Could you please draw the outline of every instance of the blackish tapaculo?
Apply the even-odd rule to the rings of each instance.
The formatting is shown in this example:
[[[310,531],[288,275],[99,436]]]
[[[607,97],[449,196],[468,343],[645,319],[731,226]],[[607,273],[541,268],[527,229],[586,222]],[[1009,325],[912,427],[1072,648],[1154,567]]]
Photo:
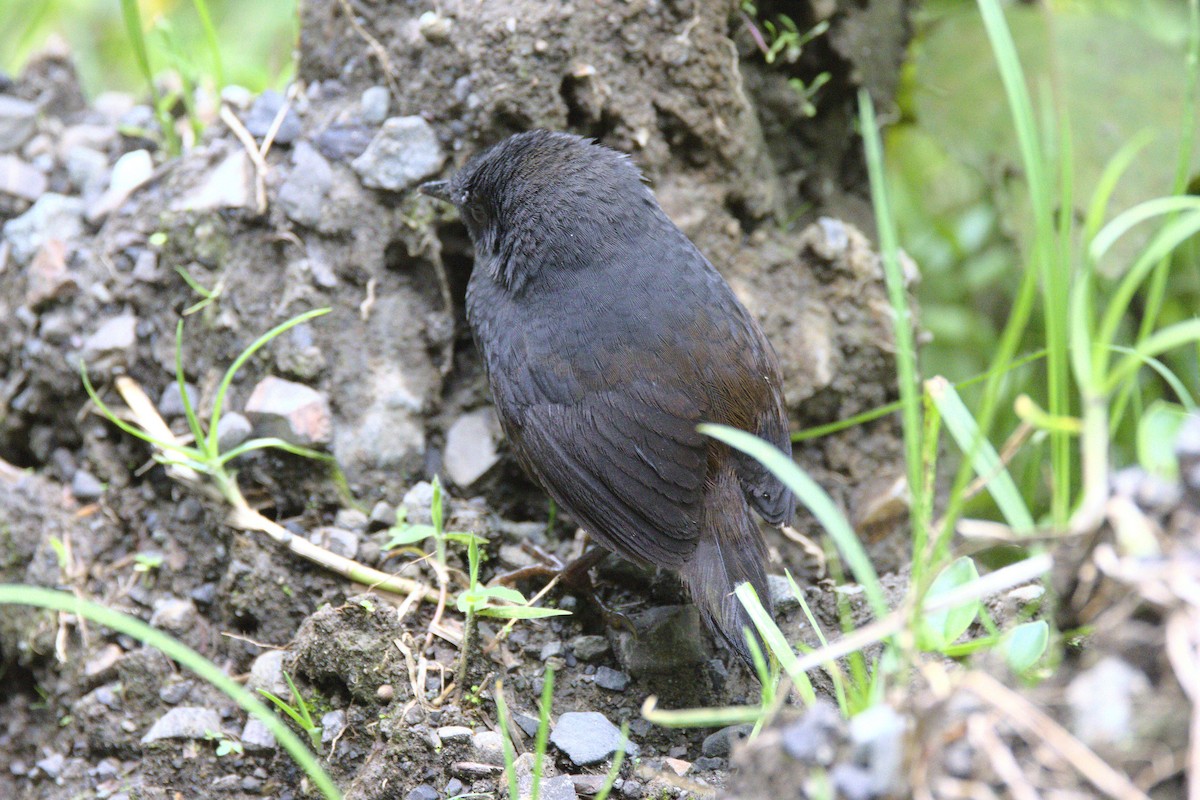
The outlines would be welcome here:
[[[743,626],[753,627],[732,590],[748,580],[767,605],[766,550],[751,510],[775,526],[791,522],[795,498],[780,482],[755,461],[696,431],[700,422],[722,423],[755,433],[790,454],[790,439],[777,359],[763,332],[720,274],[664,213],[633,162],[625,155],[571,134],[535,131],[512,136],[475,157],[450,180],[423,185],[422,192],[455,204],[475,246],[475,261],[466,296],[467,317],[482,355],[499,419],[520,463],[599,543],[629,559],[673,570],[681,576],[709,626],[748,662]]]

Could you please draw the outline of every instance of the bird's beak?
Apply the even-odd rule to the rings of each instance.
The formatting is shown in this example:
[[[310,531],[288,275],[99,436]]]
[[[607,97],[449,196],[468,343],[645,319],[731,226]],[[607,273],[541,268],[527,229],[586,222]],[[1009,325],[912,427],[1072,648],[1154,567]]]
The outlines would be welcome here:
[[[434,181],[424,183],[418,187],[418,191],[423,194],[449,203],[453,202],[450,195],[449,186],[449,181]]]

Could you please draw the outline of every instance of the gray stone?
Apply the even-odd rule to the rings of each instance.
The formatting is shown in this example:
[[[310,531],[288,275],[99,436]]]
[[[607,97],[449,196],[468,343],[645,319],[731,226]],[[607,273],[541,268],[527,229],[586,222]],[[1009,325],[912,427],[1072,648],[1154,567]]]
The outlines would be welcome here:
[[[465,742],[471,740],[473,734],[470,728],[463,726],[451,725],[438,728],[436,732],[439,738],[445,743],[456,743]]]
[[[395,517],[396,509],[389,503],[381,500],[375,503],[371,511],[369,518],[369,526],[374,529],[380,527],[391,527],[395,522]]]
[[[405,800],[438,800],[439,794],[435,788],[427,784],[420,784],[405,795]]]
[[[48,184],[46,177],[42,172],[14,155],[5,154],[0,156],[0,192],[14,197],[33,202],[45,192]]]
[[[842,722],[838,710],[826,701],[819,700],[798,719],[784,727],[781,733],[782,745],[785,752],[794,759],[806,764],[818,766],[827,766],[831,764],[836,754],[836,744],[842,737]]]
[[[86,215],[89,222],[96,223],[119,208],[130,196],[135,191],[152,177],[154,169],[152,157],[147,150],[137,150],[122,155],[113,166],[109,186],[98,200],[89,207]]]
[[[500,732],[487,730],[473,734],[472,739],[472,757],[479,763],[498,765],[504,765],[504,759],[502,739]]]
[[[83,356],[89,364],[103,357],[113,355],[128,355],[135,345],[137,339],[136,334],[137,318],[131,314],[123,314],[117,317],[111,318],[102,323],[97,330],[84,341],[82,350]]]
[[[359,125],[332,125],[321,132],[313,142],[321,154],[331,161],[343,162],[357,158],[366,151],[373,139],[373,133],[368,129]]]
[[[290,653],[285,650],[272,650],[261,654],[252,663],[249,677],[245,686],[249,692],[256,693],[262,689],[282,698],[290,698],[290,690],[284,677],[284,663]]]
[[[702,756],[694,761],[692,766],[695,773],[722,770],[726,769],[727,764],[726,758],[714,757]]]
[[[277,745],[275,738],[266,725],[257,718],[252,716],[247,721],[243,729],[240,739],[247,752],[252,753],[264,753],[274,751]]]
[[[31,208],[23,214],[8,221],[3,227],[3,234],[9,244],[11,256],[19,265],[27,264],[46,241],[52,239],[66,241],[82,234],[84,230],[83,223],[84,206],[81,199],[53,193],[42,194]]]
[[[227,451],[241,444],[249,438],[253,430],[253,426],[245,416],[236,412],[223,412],[217,424],[217,431],[218,449],[223,452]]]
[[[500,428],[494,409],[487,407],[460,415],[447,431],[444,455],[444,466],[448,477],[459,487],[469,487],[500,460],[498,446]]]
[[[545,661],[551,658],[562,656],[564,649],[561,640],[553,640],[545,643],[541,648],[539,655],[540,660]]]
[[[104,488],[103,484],[87,470],[80,469],[75,472],[71,482],[71,490],[76,499],[83,502],[88,502],[96,500],[103,494]]]
[[[540,724],[539,718],[519,712],[514,713],[514,721],[523,732],[528,736],[535,737]]]
[[[51,752],[44,758],[37,761],[34,765],[45,774],[49,779],[57,779],[61,774],[63,766],[65,762],[65,758],[62,754],[55,752]]]
[[[156,721],[141,740],[142,745],[162,740],[177,739],[204,740],[207,734],[221,732],[221,718],[215,710],[202,707],[182,706],[170,710]]]
[[[182,634],[194,628],[198,622],[198,612],[191,600],[166,597],[155,601],[153,611],[149,621],[150,625],[176,635]]]
[[[855,746],[855,763],[865,765],[871,781],[873,797],[890,797],[905,794],[905,778],[903,770],[905,758],[905,740],[908,727],[908,721],[890,706],[880,703],[856,715],[849,722],[850,737]],[[830,714],[835,714],[831,707]]]
[[[702,755],[711,758],[728,758],[731,752],[733,744],[744,740],[750,733],[753,727],[749,724],[740,724],[723,728],[705,738],[702,744]]]
[[[253,166],[246,152],[240,148],[231,151],[213,168],[204,172],[204,178],[197,185],[174,199],[170,205],[171,210],[179,212],[208,212],[226,209],[249,209],[254,207]]]
[[[390,104],[390,93],[386,86],[371,86],[363,91],[360,99],[361,115],[364,122],[373,125],[380,125],[387,117]]]
[[[622,744],[620,730],[603,715],[597,712],[568,712],[561,715],[550,736],[550,741],[577,766],[592,766],[603,762],[615,754]],[[627,757],[636,757],[639,751],[636,745],[626,739],[624,743]]]
[[[580,635],[571,640],[572,651],[578,660],[586,662],[591,662],[601,659],[609,650],[609,643],[606,637],[597,635]]]
[[[252,91],[245,87],[233,83],[222,88],[220,92],[220,97],[222,101],[239,110],[243,110],[249,107],[253,102],[255,97]]]
[[[338,510],[335,516],[335,525],[336,527],[361,533],[366,530],[368,523],[368,519],[367,515],[358,509],[348,508],[344,508]]]
[[[795,609],[800,607],[800,602],[792,591],[789,581],[785,576],[771,574],[767,576],[769,596],[773,609],[776,613]]]
[[[444,788],[444,793],[447,798],[457,797],[465,792],[466,788],[462,781],[457,778],[451,778]]]
[[[650,674],[688,674],[707,659],[698,611],[694,605],[681,606],[666,606],[650,609],[631,618],[638,635],[622,632],[618,640],[618,657],[625,671],[635,677]]]
[[[186,412],[182,394],[180,390],[178,381],[172,381],[164,389],[158,401],[157,406],[159,413],[166,419],[184,416]],[[198,407],[199,391],[195,386],[189,383],[184,384],[189,404],[195,413]]]
[[[333,181],[332,170],[327,160],[309,143],[302,141],[296,145],[292,155],[293,166],[279,191],[278,200],[285,214],[295,222],[314,228],[321,219],[322,210]]]
[[[306,447],[320,447],[329,444],[332,438],[332,414],[325,395],[305,385],[269,376],[256,385],[245,407],[246,416],[252,423],[257,434],[264,437],[277,437],[293,444]]]
[[[833,785],[836,797],[846,800],[875,800],[885,795],[876,793],[871,773],[862,767],[848,762],[837,763],[830,771],[829,777]]]
[[[576,791],[574,776],[566,775],[560,775],[553,777],[543,777],[540,783],[539,796],[542,800],[578,800],[578,795]],[[530,788],[527,792],[523,787],[519,794],[520,800],[530,800],[532,796],[532,779],[530,779]]]
[[[104,153],[91,147],[79,145],[70,149],[66,157],[66,167],[68,176],[72,183],[83,196],[96,196],[102,191],[109,176],[108,158]]]
[[[406,493],[401,502],[401,506],[405,509],[406,521],[411,524],[428,524],[432,521],[431,512],[433,497],[433,489],[432,484],[426,481],[420,481],[412,486]]]
[[[389,118],[362,155],[352,161],[352,166],[362,179],[363,184],[369,187],[395,191],[402,191],[437,173],[445,163],[445,155],[431,126],[421,116]]]
[[[360,542],[358,534],[350,531],[335,527],[319,527],[310,534],[309,539],[311,543],[324,548],[336,554],[349,559],[356,559]]]
[[[347,726],[347,715],[345,710],[337,709],[324,713],[321,718],[321,740],[323,744],[329,744],[341,736]]]
[[[270,129],[278,113],[286,101],[284,96],[274,90],[266,90],[257,98],[242,121],[249,133],[258,139],[263,139]],[[301,133],[302,127],[300,118],[294,109],[289,107],[272,141],[285,145],[292,143]]]
[[[594,680],[597,686],[606,690],[616,692],[624,692],[630,683],[630,676],[623,672],[604,666],[599,666],[596,671]]]
[[[32,136],[36,126],[37,106],[31,102],[6,94],[0,94],[0,152],[8,152],[18,149]]]
[[[1119,745],[1129,740],[1133,734],[1133,720],[1141,698],[1151,687],[1145,674],[1118,657],[1107,656],[1090,668],[1073,678],[1066,693],[1071,712],[1072,732],[1085,743],[1091,745]]]

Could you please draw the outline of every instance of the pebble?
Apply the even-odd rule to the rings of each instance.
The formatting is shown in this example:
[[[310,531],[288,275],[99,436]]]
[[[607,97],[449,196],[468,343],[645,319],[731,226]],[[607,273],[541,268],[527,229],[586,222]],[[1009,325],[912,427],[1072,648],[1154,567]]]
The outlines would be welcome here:
[[[44,193],[48,185],[45,175],[39,170],[13,155],[9,154],[0,155],[0,192],[25,200],[33,202]]]
[[[536,735],[540,723],[538,718],[520,712],[514,713],[514,720],[520,729],[528,736],[532,737]]]
[[[275,737],[259,718],[251,716],[247,721],[241,734],[240,739],[247,752],[254,753],[263,753],[275,750],[277,745]]]
[[[88,146],[76,145],[67,152],[65,162],[68,178],[80,193],[85,196],[96,196],[102,192],[109,177],[109,165],[107,156],[101,151]]]
[[[360,533],[366,530],[368,523],[368,519],[365,513],[357,509],[349,508],[342,508],[337,511],[334,523],[336,527]]]
[[[798,719],[784,727],[781,733],[783,750],[792,758],[809,765],[826,766],[832,763],[836,753],[835,744],[840,738],[842,723],[840,714],[836,708],[824,700],[819,700]]]
[[[800,602],[792,591],[789,581],[783,576],[771,574],[767,576],[769,597],[773,608],[776,613],[792,610],[800,607]]]
[[[324,713],[321,718],[321,725],[322,729],[321,740],[323,744],[328,744],[340,737],[347,727],[347,716],[345,710],[337,709]]]
[[[562,656],[564,650],[562,641],[557,640],[553,640],[546,643],[540,648],[539,657],[540,661],[545,661],[551,658]]]
[[[363,153],[351,165],[360,176],[365,186],[393,191],[402,191],[437,173],[445,163],[445,157],[433,128],[421,116],[389,118]]]
[[[285,104],[284,96],[273,90],[265,90],[254,102],[242,121],[249,133],[260,140],[264,139],[272,125],[279,111]],[[274,137],[273,142],[283,145],[291,144],[300,135],[302,128],[301,121],[294,108],[289,107]]]
[[[550,741],[577,766],[591,766],[604,762],[616,753],[622,742],[619,729],[600,712],[566,712],[560,716],[550,735]],[[635,757],[639,752],[635,743],[625,740],[627,757]]]
[[[475,760],[483,764],[504,765],[504,759],[502,737],[499,732],[487,730],[473,734],[472,739],[472,754]]]
[[[66,758],[61,754],[54,752],[50,752],[46,757],[37,761],[34,765],[51,779],[56,779],[60,776]]]
[[[284,698],[290,697],[290,690],[284,677],[284,662],[290,654],[285,650],[270,650],[259,655],[251,665],[250,674],[246,684],[247,690],[256,693],[261,689],[268,691],[277,696]]]
[[[208,212],[226,209],[250,209],[254,206],[253,169],[248,155],[240,148],[231,151],[213,168],[205,171],[203,180],[193,187],[175,198],[170,205],[170,210],[178,212]]]
[[[447,783],[444,789],[444,793],[447,798],[456,797],[464,793],[465,788],[466,788],[462,781],[457,778],[451,778]]]
[[[500,460],[498,445],[500,433],[498,420],[494,411],[490,406],[460,415],[452,424],[447,432],[444,454],[444,467],[450,480],[460,487],[468,487],[485,474]]]
[[[160,414],[167,419],[184,416],[186,412],[178,381],[172,381],[165,387],[158,400],[157,407]],[[195,411],[198,407],[199,393],[197,387],[189,383],[184,383],[185,391],[191,408]]]
[[[83,222],[84,205],[81,199],[54,193],[42,194],[29,210],[5,223],[3,227],[3,234],[8,242],[12,258],[19,264],[27,264],[47,240],[54,239],[65,241],[81,235],[84,231]]]
[[[217,432],[218,448],[221,452],[225,452],[241,444],[249,438],[253,430],[253,426],[245,416],[236,412],[223,412],[217,424]]]
[[[855,746],[855,762],[865,765],[871,782],[872,796],[881,797],[898,796],[905,793],[906,779],[903,771],[905,756],[905,741],[908,728],[907,720],[889,705],[878,704],[854,716],[849,723],[850,737]]]
[[[703,756],[696,759],[692,764],[693,772],[701,772],[716,771],[725,769],[727,764],[726,759],[718,757],[713,757]]]
[[[315,529],[309,536],[309,541],[313,544],[326,549],[335,554],[354,560],[357,556],[360,543],[359,536],[351,531],[335,527],[326,526]]]
[[[876,792],[871,773],[862,767],[851,763],[843,762],[834,765],[829,774],[836,796],[842,800],[869,800],[892,795],[884,795]]]
[[[591,662],[601,659],[609,650],[609,643],[606,637],[598,635],[580,635],[571,640],[571,646],[574,654],[580,661]]]
[[[159,690],[158,697],[165,703],[169,705],[177,705],[185,700],[189,697],[194,686],[194,682],[189,680],[179,680],[168,684]]]
[[[257,434],[264,437],[277,437],[295,445],[308,447],[328,445],[332,438],[332,414],[326,396],[306,385],[269,376],[256,385],[245,407],[246,416],[252,423]]]
[[[1086,744],[1119,744],[1128,740],[1133,732],[1133,723],[1140,696],[1149,690],[1150,684],[1145,674],[1119,658],[1108,655],[1090,668],[1074,677],[1067,688],[1066,695],[1071,709],[1072,732]]]
[[[71,484],[72,493],[78,501],[89,502],[96,500],[103,494],[104,488],[103,484],[87,470],[78,469],[72,479]]]
[[[578,800],[574,776],[563,775],[548,778],[543,777],[540,783],[539,796],[542,800]],[[520,800],[529,800],[532,796],[532,791],[527,792],[522,789],[520,796]],[[532,780],[530,780],[530,788],[532,785]]]
[[[609,691],[618,692],[624,692],[630,683],[630,676],[623,672],[612,669],[606,666],[601,666],[597,668],[595,675],[595,681],[596,685]]]
[[[153,161],[149,151],[142,149],[123,154],[113,166],[109,186],[97,201],[90,206],[86,215],[89,222],[95,224],[120,207],[130,196],[135,191],[152,177],[154,169]]]
[[[90,363],[103,356],[120,353],[128,353],[136,343],[136,334],[137,318],[131,314],[124,314],[109,319],[102,323],[97,330],[84,341],[82,351],[84,359]]]
[[[390,92],[385,86],[372,86],[363,91],[360,99],[361,115],[364,122],[371,125],[379,125],[387,118],[390,104]]]
[[[111,669],[115,667],[124,654],[123,649],[115,643],[109,643],[101,648],[85,663],[84,674],[89,680],[99,681],[105,677]]]
[[[357,125],[332,125],[318,134],[313,143],[323,156],[332,161],[343,162],[357,158],[366,151],[373,139],[373,133],[367,128]]]
[[[650,674],[688,674],[707,659],[698,611],[694,605],[681,606],[666,606],[650,609],[631,618],[637,632],[635,636],[626,631],[621,633],[618,640],[618,657],[625,671],[635,677]]]
[[[325,201],[333,182],[332,168],[327,160],[308,142],[301,141],[296,146],[292,154],[293,167],[279,190],[278,198],[280,206],[289,219],[309,227],[316,227],[321,219]]]
[[[439,800],[439,794],[435,788],[427,784],[420,784],[413,789],[405,796],[405,800]]]
[[[25,305],[31,309],[38,309],[42,305],[66,295],[69,290],[76,288],[76,283],[67,266],[66,244],[56,239],[49,239],[42,244],[30,263],[27,274],[27,289],[25,297]],[[42,328],[42,338],[47,339],[52,327],[43,315]],[[69,324],[66,329],[73,335],[74,324]]]
[[[0,152],[7,152],[17,150],[32,136],[36,126],[37,107],[34,103],[6,94],[0,94]]]
[[[231,84],[221,88],[220,95],[221,100],[239,110],[248,108],[254,100],[254,94],[249,89],[239,85]]]
[[[395,524],[395,508],[390,504],[382,500],[375,503],[369,516],[369,521],[368,528],[373,529],[386,528]]]
[[[155,601],[149,622],[151,626],[162,629],[178,636],[194,628],[198,622],[198,612],[191,600],[165,597]]]
[[[711,758],[728,758],[731,752],[733,744],[744,740],[751,732],[752,726],[748,724],[740,724],[723,728],[705,738],[701,748],[703,756]]]
[[[473,734],[470,728],[463,726],[450,725],[448,726],[439,727],[436,732],[441,740],[446,743],[450,743],[465,742],[471,739]]]
[[[157,741],[171,739],[182,739],[203,740],[208,732],[221,732],[221,718],[215,710],[203,707],[184,706],[171,709],[154,723],[150,729],[141,739],[141,744],[148,744]]]
[[[420,481],[412,486],[403,497],[401,504],[406,513],[406,521],[410,524],[429,524],[431,520],[431,509],[433,498],[433,489],[432,484],[426,481]]]

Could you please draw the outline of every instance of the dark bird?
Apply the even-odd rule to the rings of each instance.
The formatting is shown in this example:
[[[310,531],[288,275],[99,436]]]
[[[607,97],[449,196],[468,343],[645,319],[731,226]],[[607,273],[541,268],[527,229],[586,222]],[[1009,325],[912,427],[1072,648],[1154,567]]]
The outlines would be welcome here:
[[[540,130],[514,135],[478,155],[449,180],[425,184],[420,191],[456,206],[475,246],[475,263],[466,294],[467,317],[483,359],[500,422],[522,467],[603,546],[632,560],[679,573],[710,628],[750,664],[743,628],[755,629],[732,590],[747,580],[767,607],[766,549],[750,509],[775,526],[790,522],[796,505],[793,495],[759,463],[696,431],[701,422],[723,423],[759,435],[790,455],[791,445],[777,359],[763,332],[720,274],[665,214],[629,157],[574,135]]]

